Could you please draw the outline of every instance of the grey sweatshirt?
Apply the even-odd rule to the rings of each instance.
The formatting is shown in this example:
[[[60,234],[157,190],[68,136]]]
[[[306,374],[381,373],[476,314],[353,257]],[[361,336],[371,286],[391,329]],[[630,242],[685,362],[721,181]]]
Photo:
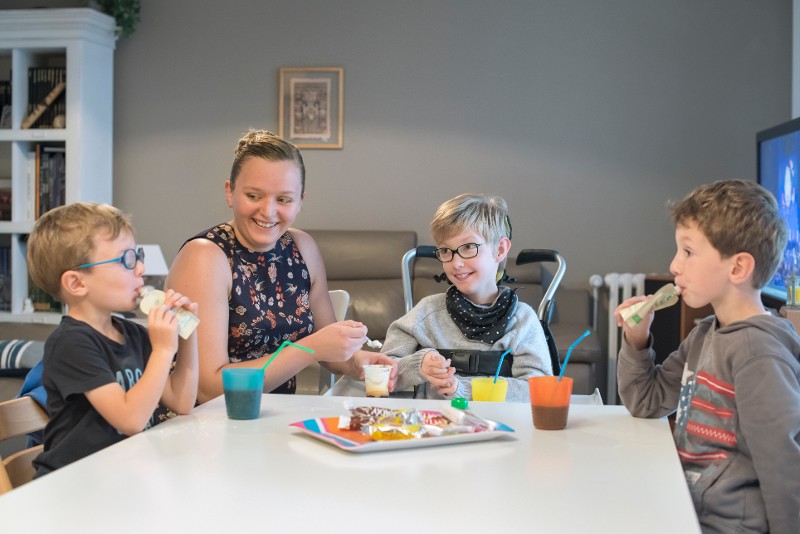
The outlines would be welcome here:
[[[382,352],[398,359],[398,381],[395,390],[402,391],[413,386],[419,386],[417,397],[441,399],[434,388],[428,387],[428,383],[420,374],[420,365],[425,354],[435,349],[470,350],[485,351],[489,350],[502,351],[512,348],[513,361],[512,370],[513,378],[509,379],[507,401],[527,402],[529,398],[527,378],[532,376],[551,375],[552,371],[549,353],[541,323],[531,307],[520,301],[505,335],[492,345],[466,338],[448,315],[445,302],[446,295],[442,293],[423,298],[409,313],[392,323],[388,330]],[[458,382],[457,390],[453,396],[471,399],[471,377],[456,375]]]
[[[618,375],[620,396],[630,412],[636,417],[662,417],[677,409],[675,440],[696,510],[704,532],[743,532],[800,533],[800,343],[800,339],[789,321],[769,315],[759,315],[718,329],[713,316],[703,320],[661,365],[655,367],[652,347],[637,352],[625,340],[619,354]]]

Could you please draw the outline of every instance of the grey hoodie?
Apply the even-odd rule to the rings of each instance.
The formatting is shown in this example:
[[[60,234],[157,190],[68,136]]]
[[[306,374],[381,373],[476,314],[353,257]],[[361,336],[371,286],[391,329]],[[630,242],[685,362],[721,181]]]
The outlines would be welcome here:
[[[677,410],[675,440],[696,510],[704,532],[745,532],[800,533],[800,353],[800,339],[789,321],[769,315],[760,315],[719,328],[713,316],[704,319],[660,366],[653,365],[655,354],[651,347],[641,351],[634,350],[625,340],[620,351],[618,367],[619,394],[628,410],[636,417],[662,417]]]

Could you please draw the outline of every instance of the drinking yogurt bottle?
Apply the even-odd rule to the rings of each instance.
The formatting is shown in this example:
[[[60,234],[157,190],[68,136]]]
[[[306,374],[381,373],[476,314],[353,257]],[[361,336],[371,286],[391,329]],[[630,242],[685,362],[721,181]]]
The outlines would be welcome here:
[[[179,335],[184,339],[188,339],[199,324],[199,320],[196,315],[185,309],[181,308],[174,308],[173,310],[176,314],[178,318]],[[142,312],[146,314],[154,307],[160,306],[164,304],[166,295],[162,290],[151,289],[143,291],[141,301],[139,306]]]

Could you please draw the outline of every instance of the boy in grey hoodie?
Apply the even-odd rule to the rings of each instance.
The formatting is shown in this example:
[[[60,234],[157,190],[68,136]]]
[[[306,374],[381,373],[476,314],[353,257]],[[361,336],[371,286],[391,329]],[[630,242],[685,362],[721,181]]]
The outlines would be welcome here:
[[[670,208],[676,231],[677,253],[669,266],[685,304],[696,309],[710,303],[715,314],[703,320],[661,365],[655,365],[650,332],[652,313],[633,329],[621,320],[620,311],[648,297],[628,298],[614,313],[625,332],[618,365],[619,394],[628,410],[636,417],[662,417],[677,410],[674,438],[703,532],[745,532],[800,533],[800,339],[790,323],[765,311],[760,291],[777,269],[787,239],[785,226],[779,217],[777,203],[770,193],[751,181],[723,181],[701,186]]]

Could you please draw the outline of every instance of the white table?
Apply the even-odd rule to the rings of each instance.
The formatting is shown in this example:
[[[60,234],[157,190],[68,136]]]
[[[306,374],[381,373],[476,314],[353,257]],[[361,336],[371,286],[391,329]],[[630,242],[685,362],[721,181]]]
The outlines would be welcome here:
[[[532,428],[529,405],[510,403],[470,403],[474,413],[506,423],[517,431],[513,438],[436,447],[360,454],[348,453],[289,428],[289,423],[310,418],[344,414],[343,397],[264,395],[260,419],[249,421],[227,420],[222,396],[196,409],[191,415],[171,420],[0,497],[0,531],[5,532],[258,532],[437,532],[537,532],[690,533],[700,531],[666,420],[635,419],[619,406],[573,405],[566,431],[537,431]],[[368,399],[371,405],[438,408],[441,402],[406,399]]]

